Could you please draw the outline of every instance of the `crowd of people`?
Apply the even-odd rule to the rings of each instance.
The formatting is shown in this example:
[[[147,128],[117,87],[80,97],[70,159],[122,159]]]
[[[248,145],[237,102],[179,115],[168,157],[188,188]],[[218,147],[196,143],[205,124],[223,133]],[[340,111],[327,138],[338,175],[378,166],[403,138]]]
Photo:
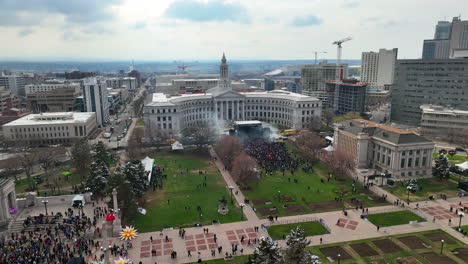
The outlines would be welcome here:
[[[291,156],[286,148],[284,143],[280,142],[268,142],[259,140],[257,141],[252,141],[247,144],[246,151],[250,156],[256,159],[258,163],[267,173],[271,173],[276,170],[284,171],[287,170],[295,171],[299,166],[299,162]]]

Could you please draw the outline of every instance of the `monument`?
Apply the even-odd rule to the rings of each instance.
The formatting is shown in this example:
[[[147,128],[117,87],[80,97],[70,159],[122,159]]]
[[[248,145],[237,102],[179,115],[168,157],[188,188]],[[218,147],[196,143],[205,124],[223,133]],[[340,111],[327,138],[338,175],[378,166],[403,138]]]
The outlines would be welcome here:
[[[6,178],[2,178],[0,181],[0,226],[7,225],[12,218],[13,220],[13,215],[9,214],[14,210],[11,209],[17,209],[16,198],[15,187],[14,180]]]

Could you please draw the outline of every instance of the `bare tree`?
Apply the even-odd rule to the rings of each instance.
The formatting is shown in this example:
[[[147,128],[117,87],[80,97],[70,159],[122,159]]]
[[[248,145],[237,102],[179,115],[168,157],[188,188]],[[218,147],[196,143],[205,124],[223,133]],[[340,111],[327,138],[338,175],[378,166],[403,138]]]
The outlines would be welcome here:
[[[336,150],[330,155],[326,155],[322,158],[335,176],[345,177],[346,176],[350,176],[352,172],[355,168],[356,166],[355,162],[350,155],[338,150]]]
[[[232,175],[235,181],[243,188],[249,188],[253,184],[257,183],[260,179],[260,170],[258,169],[258,165],[255,159],[244,152],[243,152],[233,160],[233,164]]]
[[[15,181],[18,180],[17,177],[17,175],[21,167],[21,165],[19,161],[15,158],[9,158],[11,159],[4,160],[0,163],[0,167],[2,172],[0,173],[0,177],[4,177],[6,178],[10,177],[14,177]]]
[[[324,141],[321,137],[314,133],[309,131],[302,131],[299,135],[294,138],[294,144],[299,150],[304,157],[311,163],[316,163],[320,158],[320,154],[322,149],[325,145]]]
[[[309,130],[313,131],[318,130],[321,128],[321,119],[319,117],[315,116],[312,116],[307,118],[305,124]]]
[[[225,135],[220,138],[216,143],[214,148],[218,156],[226,167],[230,170],[232,169],[233,162],[236,157],[239,156],[242,151],[243,147],[238,137]]]
[[[58,149],[52,148],[51,148],[44,151],[37,152],[37,160],[38,162],[41,166],[45,173],[45,176],[49,185],[51,189],[52,193],[55,193],[55,189],[56,187],[60,193],[60,186],[59,181],[57,177],[53,177],[50,173],[58,164],[59,162],[59,158],[61,154]]]
[[[322,117],[325,122],[326,126],[329,127],[333,121],[333,119],[335,116],[332,109],[324,109],[322,112]]]
[[[205,149],[208,145],[212,144],[215,140],[216,134],[214,128],[207,122],[201,122],[192,126],[185,128],[182,133],[184,144],[191,144],[196,145],[199,150]]]
[[[38,157],[37,152],[33,152],[27,153],[29,152],[23,152],[18,156],[18,160],[23,168],[28,180],[29,190],[34,190],[35,186],[35,185],[31,177],[33,170],[34,166],[37,162],[38,161]]]
[[[83,179],[89,169],[89,166],[91,162],[91,148],[89,144],[87,139],[80,139],[75,142],[75,143],[71,149],[70,154],[71,157],[74,165],[77,170],[78,173],[82,178]]]
[[[126,149],[128,158],[131,160],[135,159],[140,156],[143,152],[143,145],[142,138],[143,140],[144,130],[141,128],[134,128]]]

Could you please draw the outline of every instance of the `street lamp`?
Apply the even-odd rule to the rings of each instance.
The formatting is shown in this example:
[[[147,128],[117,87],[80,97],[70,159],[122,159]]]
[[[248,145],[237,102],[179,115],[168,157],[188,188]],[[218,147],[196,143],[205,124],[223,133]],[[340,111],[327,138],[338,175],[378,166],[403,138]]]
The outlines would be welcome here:
[[[233,204],[233,192],[234,186],[228,186],[228,187],[230,190],[231,200],[231,204]]]
[[[241,221],[243,218],[243,209],[245,205],[245,203],[241,203],[239,204],[241,211]]]
[[[340,264],[341,256],[341,254],[338,254],[338,264]]]
[[[47,216],[48,214],[47,208],[48,200],[42,200],[42,204],[43,203],[45,207],[45,212]]]
[[[442,256],[443,252],[444,242],[445,242],[442,238],[441,243],[441,251],[440,253]]]
[[[459,220],[459,227],[458,227],[460,230],[461,226],[461,221],[464,216],[464,213],[460,211],[459,213],[458,211],[458,215],[460,219]]]

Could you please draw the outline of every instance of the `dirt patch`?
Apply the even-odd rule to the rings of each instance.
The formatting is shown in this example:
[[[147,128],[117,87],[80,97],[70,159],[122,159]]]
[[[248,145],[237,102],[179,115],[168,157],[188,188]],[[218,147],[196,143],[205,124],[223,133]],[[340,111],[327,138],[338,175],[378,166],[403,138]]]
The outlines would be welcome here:
[[[285,211],[288,213],[300,213],[305,211],[303,207],[299,205],[295,204],[290,204],[292,205],[286,205]]]
[[[281,195],[281,200],[285,202],[291,202],[295,200],[291,197],[287,195]]]
[[[465,261],[466,262],[468,262],[468,248],[458,248],[452,251],[452,253],[458,258]]]
[[[448,257],[444,256],[440,256],[435,253],[431,252],[432,253],[425,253],[420,255],[422,256],[431,263],[444,264],[456,264],[456,262]]]
[[[309,203],[308,206],[311,210],[316,211],[322,211],[336,209],[342,209],[343,207],[343,206],[341,202],[333,201],[329,201],[327,202],[321,202]]]
[[[366,257],[371,256],[378,255],[378,252],[377,252],[366,243],[358,243],[356,244],[351,244],[350,247],[355,251],[362,257]]]
[[[257,211],[259,211],[261,215],[266,216],[270,215],[274,215],[278,213],[277,209],[275,208],[257,208]]]
[[[400,257],[395,259],[395,262],[398,264],[421,264],[420,260],[419,260],[412,256],[408,256],[406,257]]]
[[[341,247],[337,246],[332,246],[334,247],[321,248],[320,250],[324,256],[329,257],[336,261],[338,258],[338,254],[340,254],[341,258],[341,260],[351,259],[351,255]]]
[[[435,242],[439,242],[442,240],[444,240],[445,243],[450,244],[455,244],[456,242],[451,238],[445,234],[441,233],[435,233],[431,234],[425,234],[424,236],[428,238],[430,240]]]
[[[402,251],[403,249],[401,248],[391,240],[389,239],[384,239],[380,240],[375,240],[371,242],[382,251],[385,253],[392,253]]]
[[[258,199],[253,199],[252,202],[257,206],[265,205],[267,203],[271,203],[271,200],[266,198],[260,198]]]
[[[401,237],[397,239],[400,240],[400,241],[411,249],[420,249],[427,248],[423,245],[424,241],[419,238],[415,236],[408,236],[406,237]]]

